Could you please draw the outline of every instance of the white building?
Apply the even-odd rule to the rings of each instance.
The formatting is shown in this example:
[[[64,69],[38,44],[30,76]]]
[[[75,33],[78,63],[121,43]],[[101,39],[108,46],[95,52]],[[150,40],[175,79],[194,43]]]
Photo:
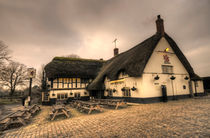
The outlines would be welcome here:
[[[55,57],[52,61],[45,66],[45,70],[48,82],[48,83],[50,87],[49,91],[43,92],[42,93],[42,103],[45,104],[52,104],[56,103],[56,101],[72,100],[73,99],[88,100],[89,98],[89,92],[85,89],[96,76],[103,64],[105,62],[102,60],[83,59],[77,58],[59,57]]]
[[[203,94],[204,92],[203,83],[199,76],[194,73],[193,69],[190,64],[173,39],[169,35],[165,33],[163,21],[159,15],[156,21],[157,33],[134,47],[123,53],[119,54],[115,56],[111,59],[107,61],[97,76],[94,80],[88,87],[88,89],[93,96],[105,96],[117,98],[122,98],[128,101],[133,102],[153,102],[171,99],[183,98]]]
[[[195,95],[204,95],[203,83],[200,77],[194,73],[193,69],[190,64],[173,39],[169,35],[165,33],[163,21],[159,15],[156,21],[157,31],[154,35],[125,52],[118,54],[118,49],[114,48],[114,57],[107,61],[79,59],[75,60],[67,58],[56,58],[46,66],[46,74],[51,83],[51,88],[48,94],[48,101],[55,101],[55,99],[68,99],[77,98],[79,93],[80,97],[84,96],[84,99],[89,99],[90,97],[101,98],[122,98],[130,102],[138,102],[142,103],[164,101],[182,98],[191,97]],[[90,80],[85,84],[83,79]]]

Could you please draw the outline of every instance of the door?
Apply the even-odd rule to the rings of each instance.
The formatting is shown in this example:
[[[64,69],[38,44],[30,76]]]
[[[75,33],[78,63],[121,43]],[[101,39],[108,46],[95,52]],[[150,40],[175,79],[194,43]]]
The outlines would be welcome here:
[[[161,85],[162,93],[162,100],[163,102],[167,102],[168,100],[167,96],[167,92],[166,85]]]

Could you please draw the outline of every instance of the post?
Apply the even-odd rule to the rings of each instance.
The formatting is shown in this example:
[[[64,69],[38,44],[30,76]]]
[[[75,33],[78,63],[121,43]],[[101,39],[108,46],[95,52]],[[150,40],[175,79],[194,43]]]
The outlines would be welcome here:
[[[194,82],[195,92],[195,96],[198,96],[197,92],[197,88],[195,87],[197,87],[196,83],[197,83],[196,79]]]
[[[30,98],[29,103],[29,107],[31,104],[31,90],[32,82],[32,78],[30,78],[29,87],[29,100]]]
[[[29,94],[28,99],[29,97],[28,101],[29,99],[28,103],[29,107],[31,104],[31,98],[32,100],[31,95],[31,90],[32,82],[32,78],[35,78],[36,72],[37,71],[33,68],[28,68],[28,76],[30,80],[29,85]]]

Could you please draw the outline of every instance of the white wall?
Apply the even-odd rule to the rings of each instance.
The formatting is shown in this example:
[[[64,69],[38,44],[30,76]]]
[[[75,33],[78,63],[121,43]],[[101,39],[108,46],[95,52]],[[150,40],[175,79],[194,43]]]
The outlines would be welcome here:
[[[161,85],[166,85],[167,89],[167,94],[168,96],[177,95],[183,95],[190,94],[189,87],[189,80],[190,79],[186,80],[184,79],[187,75],[189,79],[189,74],[182,64],[178,58],[174,53],[174,52],[170,46],[165,38],[163,36],[159,42],[153,52],[144,70],[143,76],[143,89],[144,93],[143,97],[153,97],[162,96],[161,89]],[[163,74],[162,71],[162,65],[168,65],[173,66],[173,74]],[[166,53],[169,58],[170,64],[165,64],[164,61],[163,55],[166,55]],[[170,78],[172,75],[177,78],[172,82]],[[154,78],[157,75],[161,78],[157,81],[155,81]],[[169,49],[168,53],[160,52],[166,50],[164,49],[169,48]],[[184,88],[184,84],[186,88],[185,90]]]
[[[129,77],[128,75],[124,75],[124,76],[123,78],[120,72],[119,76],[122,80],[123,79],[125,80],[119,83],[110,83],[113,82],[106,78],[105,79],[105,85],[106,89],[116,89],[117,91],[113,93],[113,97],[123,97],[123,93],[121,89],[124,87],[134,88],[133,87],[137,88],[137,90],[135,91],[130,91],[131,93],[131,97],[140,97],[142,93],[142,89],[141,84],[142,86],[141,81],[142,83],[141,78],[142,77]],[[104,95],[107,96],[108,92],[106,91],[105,90]]]
[[[89,92],[87,90],[83,89],[78,89],[80,90],[50,90],[50,98],[57,98],[57,94],[60,93],[58,94],[63,94],[67,93],[68,95],[68,97],[74,97],[74,93],[80,93],[80,96],[89,96]],[[73,95],[70,95],[70,93],[73,93]],[[54,96],[52,95],[55,94]],[[86,95],[85,93],[86,91]]]
[[[197,93],[204,93],[203,81],[202,80],[198,80],[197,83],[198,84],[197,87],[195,84],[195,81],[192,81],[192,87],[193,93],[196,93],[197,90]],[[195,90],[195,86],[196,86],[196,91]]]

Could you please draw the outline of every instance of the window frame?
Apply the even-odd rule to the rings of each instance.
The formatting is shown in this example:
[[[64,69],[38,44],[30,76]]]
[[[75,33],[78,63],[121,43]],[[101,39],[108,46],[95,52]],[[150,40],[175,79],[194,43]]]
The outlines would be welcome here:
[[[173,74],[174,70],[173,66],[169,65],[163,65],[161,66],[162,70],[162,73],[165,74]]]

